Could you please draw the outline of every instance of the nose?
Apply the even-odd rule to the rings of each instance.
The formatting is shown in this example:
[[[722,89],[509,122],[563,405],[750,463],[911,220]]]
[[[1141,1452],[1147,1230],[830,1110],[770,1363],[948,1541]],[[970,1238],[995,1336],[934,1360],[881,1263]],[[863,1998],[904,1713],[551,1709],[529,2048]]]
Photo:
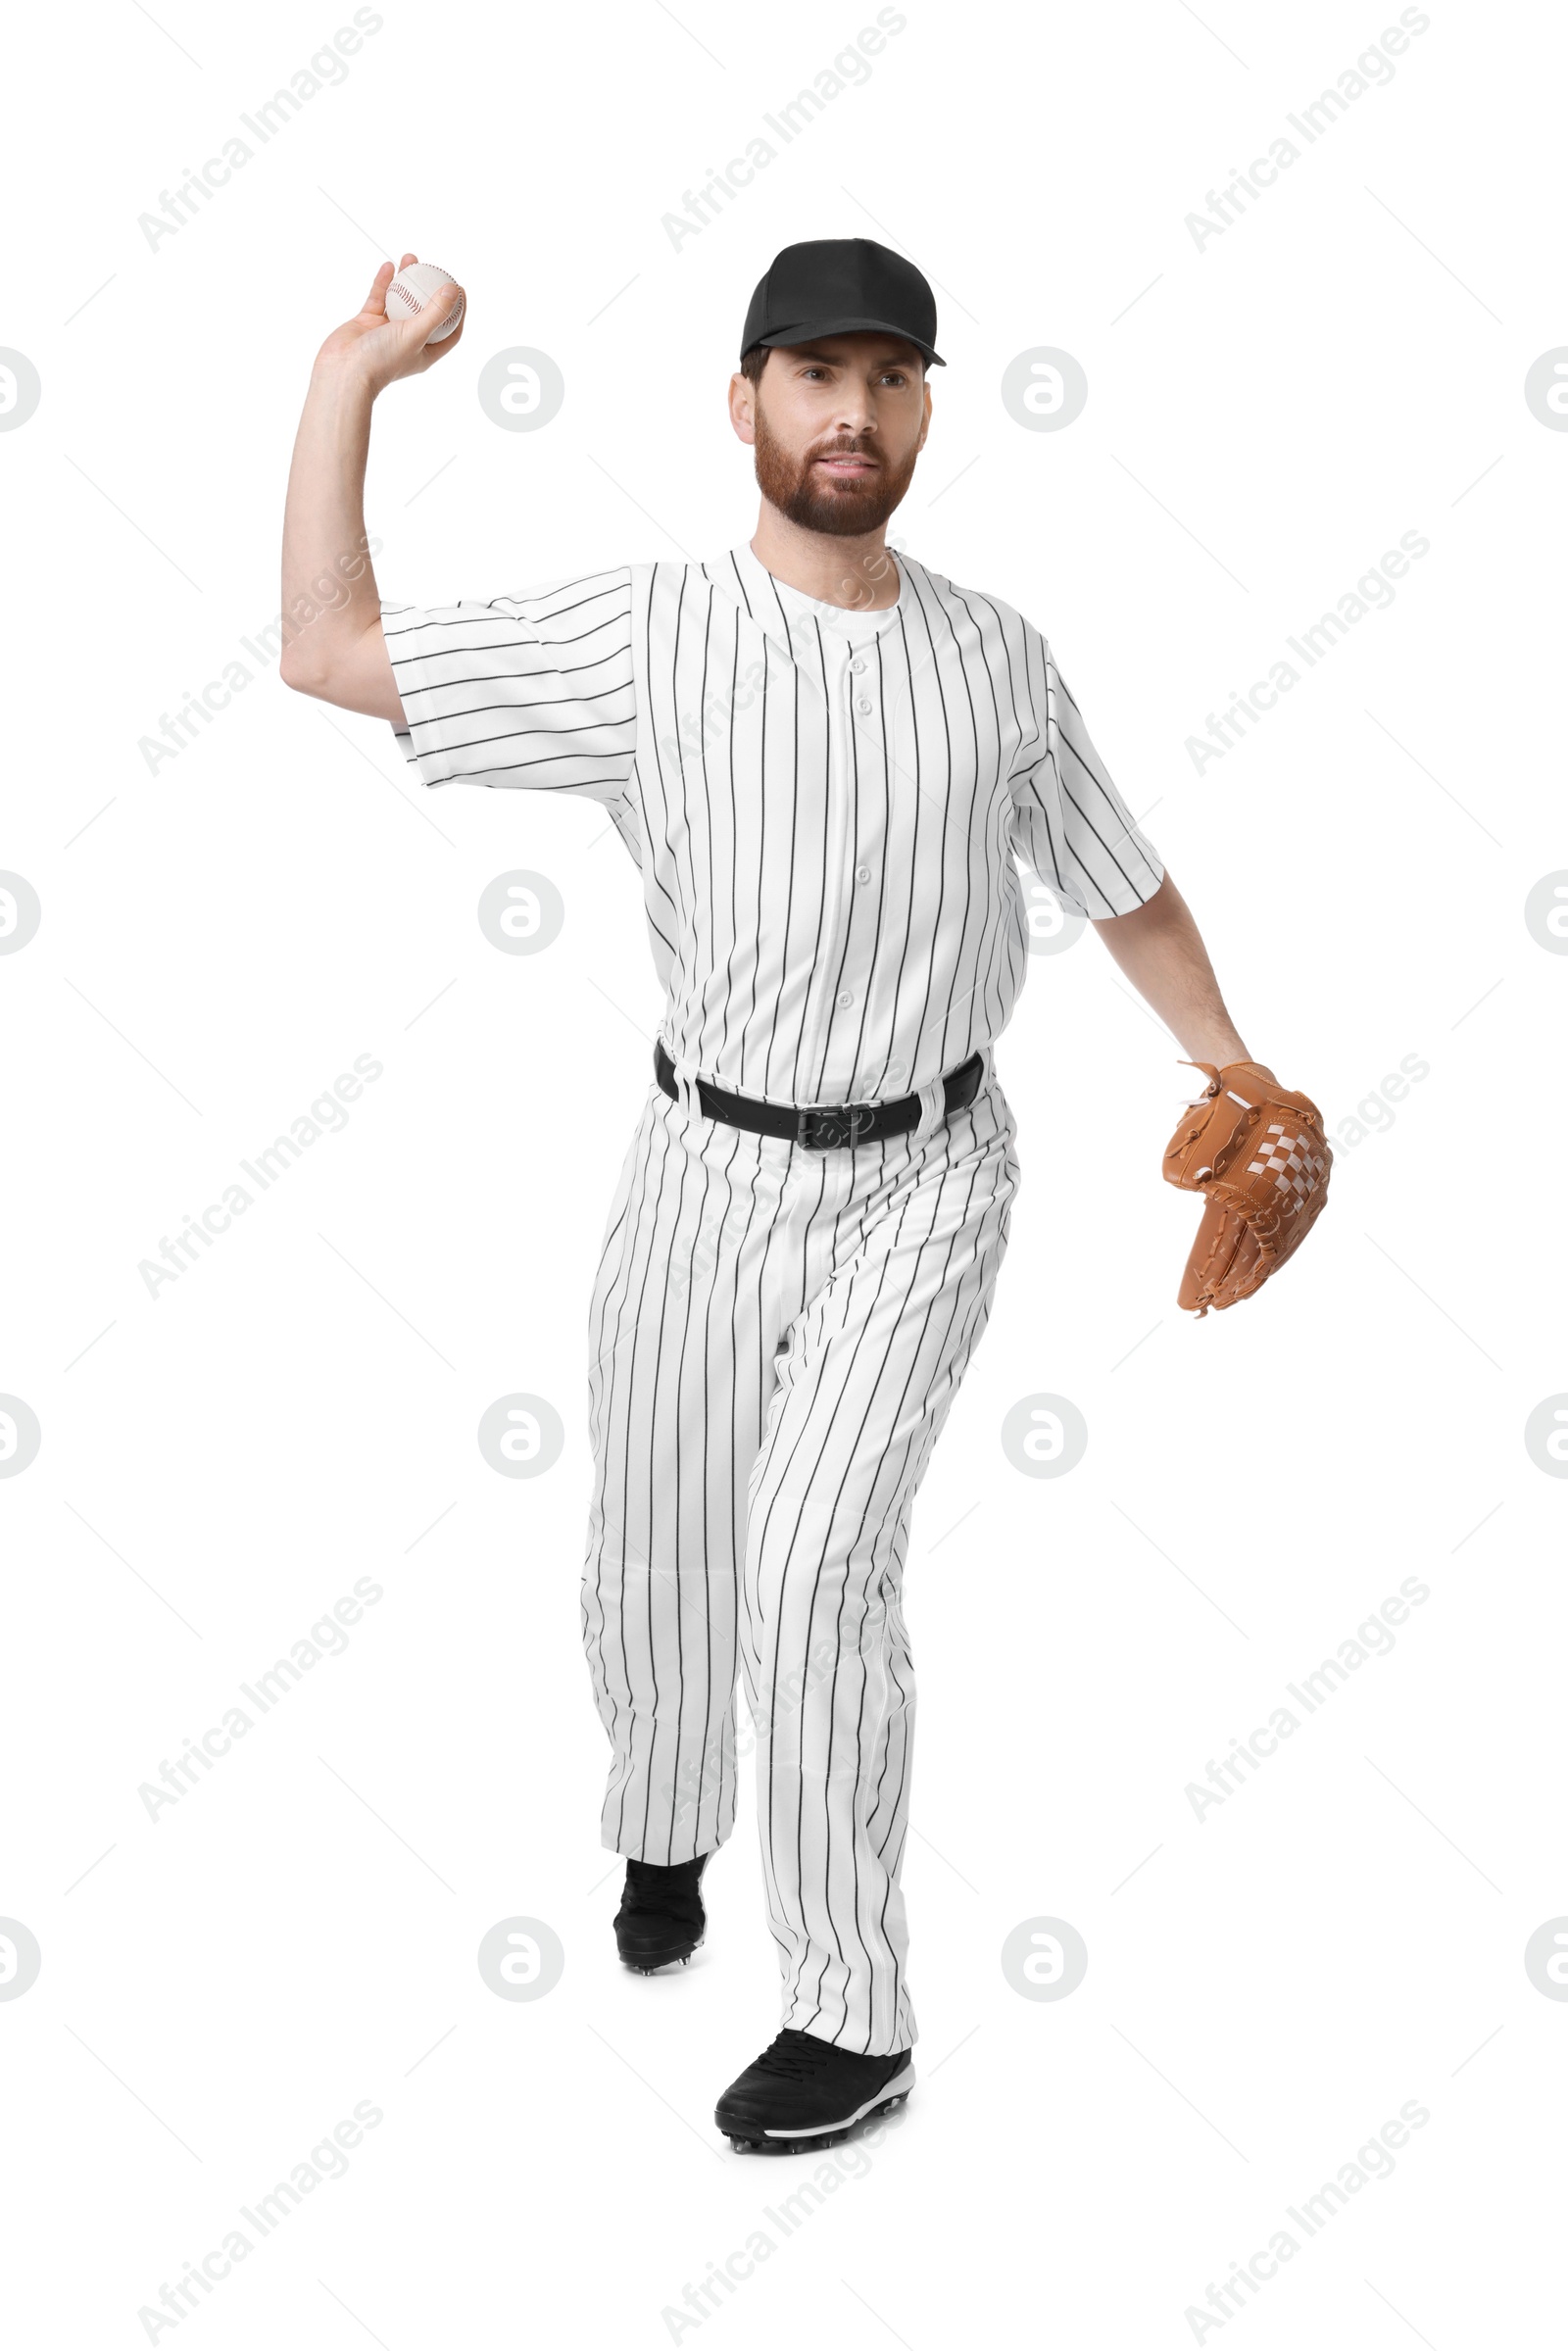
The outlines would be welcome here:
[[[834,432],[847,439],[858,440],[874,430],[875,418],[869,396],[863,386],[847,386],[842,389],[835,418]]]

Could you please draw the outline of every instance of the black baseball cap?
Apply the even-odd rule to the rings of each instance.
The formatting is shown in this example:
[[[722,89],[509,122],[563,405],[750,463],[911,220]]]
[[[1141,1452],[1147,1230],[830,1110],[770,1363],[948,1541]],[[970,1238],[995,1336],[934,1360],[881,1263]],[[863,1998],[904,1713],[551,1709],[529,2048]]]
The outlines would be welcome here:
[[[855,238],[803,241],[780,250],[754,292],[747,314],[740,358],[753,347],[800,344],[821,335],[882,329],[906,339],[921,351],[927,365],[946,365],[934,348],[936,306],[930,283],[913,264],[873,239]]]

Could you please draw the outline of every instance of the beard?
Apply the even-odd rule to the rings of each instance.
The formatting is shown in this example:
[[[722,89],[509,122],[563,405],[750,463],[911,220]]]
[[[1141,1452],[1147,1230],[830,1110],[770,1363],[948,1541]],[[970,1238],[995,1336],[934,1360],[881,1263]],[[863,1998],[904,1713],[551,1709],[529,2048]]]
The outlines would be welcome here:
[[[891,467],[884,453],[857,439],[833,439],[797,457],[772,436],[759,396],[754,409],[756,480],[764,499],[798,527],[826,535],[858,537],[879,530],[900,505],[911,480],[918,452],[913,447],[902,465]],[[836,454],[872,457],[878,469],[864,476],[838,480],[815,471],[815,460]]]

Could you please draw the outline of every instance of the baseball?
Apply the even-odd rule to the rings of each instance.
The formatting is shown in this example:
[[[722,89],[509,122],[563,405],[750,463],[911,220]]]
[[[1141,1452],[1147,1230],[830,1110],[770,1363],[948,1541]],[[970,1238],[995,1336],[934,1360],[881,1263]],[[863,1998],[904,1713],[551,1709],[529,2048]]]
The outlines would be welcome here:
[[[443,287],[457,282],[448,271],[432,264],[414,264],[399,272],[386,289],[385,307],[388,319],[411,318],[417,316],[431,305]],[[466,304],[461,299],[453,316],[424,339],[430,343],[440,342],[456,329],[464,315]]]

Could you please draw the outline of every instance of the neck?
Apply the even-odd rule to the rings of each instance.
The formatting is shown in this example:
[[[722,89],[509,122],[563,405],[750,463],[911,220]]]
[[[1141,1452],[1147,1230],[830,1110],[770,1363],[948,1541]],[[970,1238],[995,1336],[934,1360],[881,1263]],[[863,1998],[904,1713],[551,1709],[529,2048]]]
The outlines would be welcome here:
[[[898,563],[885,545],[885,524],[862,535],[843,536],[812,531],[796,524],[764,500],[750,549],[765,569],[786,584],[814,599],[850,610],[879,611],[898,603],[902,584]]]

